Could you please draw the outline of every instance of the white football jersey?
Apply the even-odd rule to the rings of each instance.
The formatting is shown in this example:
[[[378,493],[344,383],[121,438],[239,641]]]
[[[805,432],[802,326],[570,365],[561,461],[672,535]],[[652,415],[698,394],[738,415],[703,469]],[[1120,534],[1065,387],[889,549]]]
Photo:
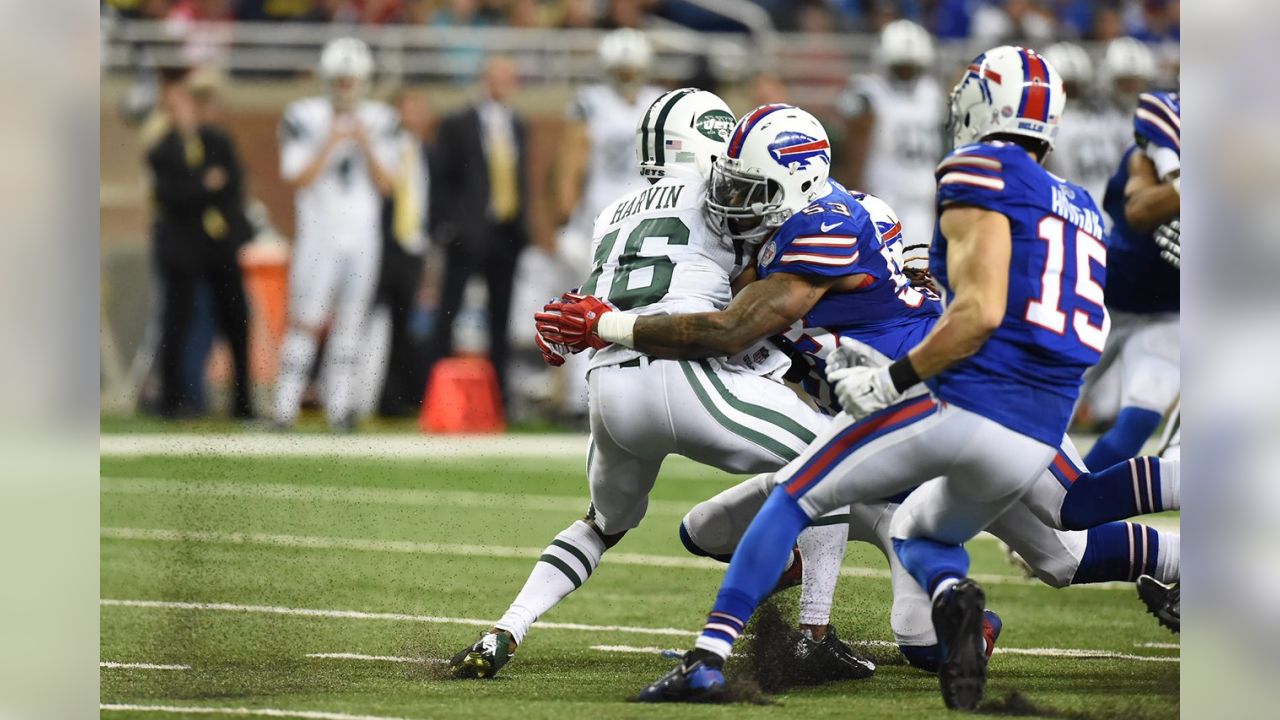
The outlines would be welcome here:
[[[1059,128],[1053,151],[1049,154],[1046,164],[1047,168],[1056,175],[1082,186],[1090,193],[1098,207],[1101,208],[1107,183],[1115,173],[1124,150],[1132,140],[1132,124],[1120,118],[1125,127],[1121,128],[1116,123],[1119,113],[1105,114],[1077,102],[1068,106]]]
[[[567,112],[568,120],[585,123],[591,148],[581,198],[570,222],[585,236],[589,233],[594,219],[610,201],[622,195],[645,187],[646,183],[636,172],[635,130],[644,112],[663,92],[660,88],[646,85],[637,92],[635,101],[630,103],[610,84],[593,84],[579,89]]]
[[[701,180],[669,176],[646,188],[625,195],[606,206],[595,221],[592,244],[595,265],[580,292],[593,295],[622,310],[641,315],[666,315],[721,311],[732,299],[731,283],[754,259],[750,254],[713,234],[706,226],[702,209],[706,184]],[[789,357],[764,340],[726,363],[764,376],[789,366]],[[621,345],[610,345],[594,354],[590,368],[616,364],[639,357],[644,353]]]
[[[359,148],[353,139],[341,143],[333,149],[321,174],[310,184],[297,192],[295,202],[297,240],[369,247],[380,245],[382,199]],[[329,97],[319,96],[296,101],[286,108],[280,124],[280,173],[285,178],[295,177],[310,164],[328,140],[335,120],[334,109]],[[380,102],[364,100],[346,121],[360,122],[378,160],[388,171],[394,173],[401,156],[403,137],[396,112],[390,106]]]
[[[866,191],[885,200],[901,217],[906,246],[928,245],[932,240],[936,186],[934,175],[936,166],[945,153],[942,134],[947,112],[945,97],[937,81],[926,75],[909,84],[892,82],[878,75],[853,76],[837,103],[838,110],[846,119],[869,112],[874,113],[875,121],[863,176],[864,187],[850,188],[852,192]]]

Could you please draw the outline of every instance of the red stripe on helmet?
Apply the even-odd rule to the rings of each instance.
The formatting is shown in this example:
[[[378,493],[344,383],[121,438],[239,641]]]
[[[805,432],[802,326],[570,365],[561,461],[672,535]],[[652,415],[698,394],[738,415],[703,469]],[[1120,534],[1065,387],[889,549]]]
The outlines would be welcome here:
[[[746,136],[752,127],[762,118],[773,111],[787,106],[783,104],[771,104],[756,108],[751,114],[739,122],[731,139],[728,150],[728,156],[734,158],[739,157]]]
[[[1032,51],[1023,49],[1023,61],[1028,71],[1028,85],[1025,106],[1020,117],[1042,121],[1047,121],[1049,104],[1049,77],[1046,64],[1041,57]]]

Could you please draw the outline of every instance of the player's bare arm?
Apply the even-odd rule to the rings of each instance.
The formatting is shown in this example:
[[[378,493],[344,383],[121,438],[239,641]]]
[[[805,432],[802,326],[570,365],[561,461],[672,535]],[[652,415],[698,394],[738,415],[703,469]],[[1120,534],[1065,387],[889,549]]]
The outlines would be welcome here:
[[[956,362],[973,355],[1001,324],[1007,303],[1008,275],[1012,247],[1010,223],[1005,215],[980,208],[956,206],[945,209],[939,220],[941,230],[948,243],[947,273],[955,295],[936,325],[925,339],[908,354],[910,363],[921,380],[932,377]]]
[[[749,347],[752,343],[783,331],[807,313],[828,290],[854,278],[834,278],[776,273],[763,280],[751,283],[738,294],[724,311],[670,316],[644,316],[637,318],[633,333],[636,348],[654,357],[673,359],[692,359],[735,354]]]
[[[1171,182],[1162,183],[1157,176],[1155,165],[1146,155],[1135,151],[1129,158],[1129,179],[1125,187],[1125,216],[1130,226],[1139,232],[1150,232],[1160,225],[1180,215],[1180,193]]]

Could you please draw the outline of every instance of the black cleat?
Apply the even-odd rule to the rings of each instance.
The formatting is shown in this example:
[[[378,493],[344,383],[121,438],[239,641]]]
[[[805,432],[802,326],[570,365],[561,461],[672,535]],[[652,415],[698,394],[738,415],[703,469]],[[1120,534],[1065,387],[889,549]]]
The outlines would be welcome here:
[[[515,649],[510,635],[502,630],[498,632],[486,632],[472,645],[460,651],[450,661],[451,672],[455,677],[464,679],[491,678],[513,657]]]
[[[1180,583],[1165,584],[1148,575],[1141,575],[1137,581],[1138,595],[1150,613],[1155,616],[1160,624],[1175,633],[1180,633]]]
[[[871,660],[858,656],[849,645],[840,640],[837,635],[834,626],[828,625],[826,634],[822,640],[814,640],[802,634],[796,644],[796,657],[800,667],[801,676],[808,682],[818,683],[847,680],[857,680],[869,678],[875,673],[876,667]]]
[[[722,670],[723,660],[711,653],[700,650],[692,650],[685,654],[680,664],[674,669],[641,691],[636,700],[640,702],[715,702],[721,700],[725,694],[726,682]]]
[[[950,709],[974,710],[982,698],[987,676],[987,660],[984,637],[984,615],[985,595],[980,586],[971,579],[965,578],[938,596],[933,603],[932,618],[940,649],[939,681],[945,705]]]

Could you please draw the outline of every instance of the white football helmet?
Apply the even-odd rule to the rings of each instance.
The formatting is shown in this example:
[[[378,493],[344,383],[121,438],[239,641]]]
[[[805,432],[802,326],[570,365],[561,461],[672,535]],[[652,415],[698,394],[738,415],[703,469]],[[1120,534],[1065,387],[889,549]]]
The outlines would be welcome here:
[[[321,54],[319,68],[321,76],[327,80],[349,77],[366,80],[372,75],[374,65],[372,55],[366,43],[355,37],[341,37],[329,41],[324,47]]]
[[[909,20],[901,19],[887,24],[880,33],[876,59],[886,66],[908,65],[924,68],[933,64],[934,50],[932,37],[923,27]]]
[[[820,122],[808,112],[785,103],[759,106],[742,117],[733,130],[724,156],[717,160],[712,170],[706,211],[712,226],[723,236],[753,244],[761,242],[793,214],[829,192],[831,154],[828,136]]]
[[[705,180],[709,178],[715,158],[723,155],[726,143],[734,124],[734,118],[727,104],[715,94],[694,88],[681,88],[664,94],[654,101],[642,116],[636,131],[636,152],[641,176],[654,181],[669,174],[673,170],[695,175]]]
[[[1059,42],[1045,49],[1042,54],[1060,74],[1064,83],[1075,83],[1086,86],[1093,80],[1093,63],[1086,51],[1077,44],[1066,42]]]
[[[652,47],[644,32],[630,28],[621,28],[608,33],[602,40],[598,48],[599,61],[605,70],[611,72],[621,68],[627,68],[641,72],[648,71],[652,58]]]
[[[1060,75],[1050,62],[1032,50],[1014,46],[1000,46],[987,51],[975,58],[951,93],[949,128],[956,147],[974,143],[994,135],[1016,135],[1040,141],[1045,145],[1042,160],[1056,140],[1059,122],[1065,106],[1065,96]]]
[[[1152,80],[1156,73],[1156,63],[1154,54],[1147,44],[1135,38],[1129,37],[1121,37],[1113,40],[1108,44],[1104,55],[1103,66],[1107,78],[1113,81],[1118,78],[1139,78],[1148,82]]]

